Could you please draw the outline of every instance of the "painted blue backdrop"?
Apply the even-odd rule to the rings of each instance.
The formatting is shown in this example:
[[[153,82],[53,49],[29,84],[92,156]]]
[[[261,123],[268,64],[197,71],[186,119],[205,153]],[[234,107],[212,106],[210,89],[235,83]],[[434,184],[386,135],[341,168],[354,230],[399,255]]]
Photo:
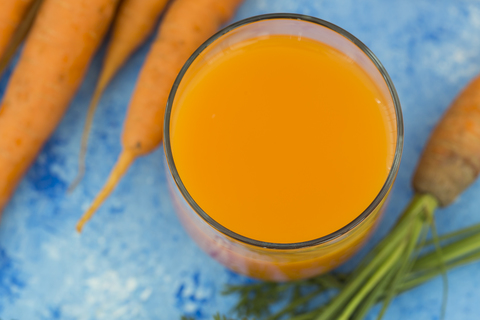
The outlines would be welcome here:
[[[230,272],[201,252],[185,233],[175,215],[168,196],[161,149],[136,162],[114,193],[87,226],[80,237],[74,230],[75,223],[102,185],[120,150],[119,137],[126,108],[138,73],[148,49],[147,43],[133,57],[114,80],[102,99],[93,128],[92,142],[88,150],[88,170],[84,181],[72,195],[66,195],[66,188],[76,174],[78,148],[86,109],[99,69],[103,48],[97,55],[83,84],[64,119],[22,182],[4,213],[0,226],[0,320],[62,319],[71,320],[109,319],[177,319],[183,314],[195,316],[198,320],[209,319],[215,311],[228,312],[235,299],[222,297],[220,293],[225,284],[245,282],[245,278]],[[330,1],[320,0],[246,0],[233,20],[264,13],[291,12],[312,15],[332,22],[352,33],[370,47],[383,63],[394,81],[402,103],[405,120],[405,149],[401,167],[385,217],[370,244],[383,236],[411,197],[410,179],[420,153],[430,131],[445,109],[463,86],[480,71],[480,2],[473,0],[451,1],[415,0],[392,1],[372,0],[357,1],[353,0]],[[449,296],[446,319],[480,319],[480,262],[449,272]],[[385,319],[439,319],[442,287],[441,279],[437,279],[394,299]],[[437,214],[438,230],[442,233],[480,221],[480,182],[468,190],[457,203]],[[0,80],[0,95],[3,93],[10,71]],[[374,320],[376,309],[368,316]]]

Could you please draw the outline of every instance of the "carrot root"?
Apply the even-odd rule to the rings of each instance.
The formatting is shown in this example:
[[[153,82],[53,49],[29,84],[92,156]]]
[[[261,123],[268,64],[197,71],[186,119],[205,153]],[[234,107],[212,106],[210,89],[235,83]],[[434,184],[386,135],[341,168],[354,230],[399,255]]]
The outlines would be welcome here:
[[[137,154],[132,150],[124,150],[120,156],[106,183],[102,189],[98,194],[89,208],[77,223],[76,229],[80,234],[84,226],[93,216],[95,212],[98,208],[111,193],[114,189],[119,181],[127,171],[130,166],[137,157]]]
[[[78,171],[77,175],[68,188],[67,193],[71,193],[79,184],[85,175],[86,169],[86,156],[89,137],[94,117],[98,104],[105,89],[118,71],[128,58],[146,39],[153,30],[157,20],[167,4],[167,0],[125,0],[120,6],[118,10],[117,15],[112,31],[112,35],[105,56],[101,72],[96,85],[95,91],[88,109],[81,141],[80,150],[78,160]]]
[[[20,45],[26,37],[34,22],[38,12],[42,4],[43,0],[35,0],[28,10],[23,19],[19,25],[12,38],[8,45],[3,53],[0,57],[0,76],[1,76],[9,64],[12,58]]]
[[[78,171],[77,175],[72,182],[68,188],[66,193],[72,193],[77,187],[79,185],[85,174],[86,168],[86,156],[89,136],[93,122],[95,113],[100,99],[108,81],[103,82],[99,81],[99,85],[95,91],[88,109],[83,132],[82,133],[78,164]]]

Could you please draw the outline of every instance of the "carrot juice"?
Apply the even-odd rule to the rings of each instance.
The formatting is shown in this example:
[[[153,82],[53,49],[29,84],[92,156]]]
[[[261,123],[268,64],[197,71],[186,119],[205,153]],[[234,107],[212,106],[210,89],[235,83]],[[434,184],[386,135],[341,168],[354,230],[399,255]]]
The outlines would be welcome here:
[[[311,37],[272,32],[271,34],[249,35],[243,38],[235,36],[219,49],[209,52],[203,51],[203,62],[194,61],[185,72],[175,91],[174,101],[167,116],[169,165],[175,172],[172,187],[177,211],[185,227],[200,246],[216,259],[236,271],[258,278],[281,281],[308,277],[329,270],[345,260],[357,250],[376,222],[389,188],[385,183],[391,174],[397,147],[397,125],[389,92],[358,61],[334,46]],[[377,198],[383,189],[385,196]]]

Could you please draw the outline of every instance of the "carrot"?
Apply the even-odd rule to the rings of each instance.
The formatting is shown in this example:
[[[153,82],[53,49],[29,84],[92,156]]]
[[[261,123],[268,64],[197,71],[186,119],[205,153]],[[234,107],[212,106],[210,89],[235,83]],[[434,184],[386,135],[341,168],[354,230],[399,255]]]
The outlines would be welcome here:
[[[417,192],[430,194],[436,198],[441,206],[446,206],[453,202],[478,176],[480,171],[480,75],[472,81],[454,101],[434,130],[425,148],[421,159],[416,170],[413,181],[413,186]]]
[[[4,24],[0,26],[3,32],[0,32],[3,36],[0,35],[0,41],[2,44],[5,40],[7,42],[2,45],[0,44],[0,77],[9,64],[12,57],[13,57],[21,43],[23,42],[35,20],[37,13],[43,2],[43,0],[33,0],[33,3],[30,4],[23,14],[23,19],[19,22],[13,31],[10,27],[14,24],[12,22],[5,26],[5,20],[0,19]],[[0,14],[0,16],[6,14],[3,10]],[[14,3],[9,1],[10,5]]]
[[[61,119],[78,87],[87,69],[89,62],[104,36],[112,19],[118,0],[45,0],[29,35],[17,66],[12,75],[6,89],[0,109],[0,211],[2,210],[25,172],[32,162]]]
[[[89,134],[96,109],[102,94],[109,83],[129,56],[139,47],[153,30],[156,23],[168,0],[124,0],[120,6],[113,27],[111,40],[110,40],[104,60],[102,69],[90,104],[87,112],[87,116],[82,137],[79,159],[79,169],[78,174],[69,188],[70,191],[74,190],[81,180],[85,172],[85,160]]]
[[[34,0],[0,0],[0,57],[2,56],[19,24],[30,6]]]
[[[169,92],[176,76],[185,62],[198,46],[202,43],[233,15],[235,8],[240,4],[241,0],[175,0],[167,11],[158,33],[142,69],[126,117],[122,139],[122,152],[119,159],[105,185],[78,223],[76,228],[80,233],[84,225],[113,190],[121,178],[135,159],[152,151],[161,143],[163,136],[163,120],[165,107]]]

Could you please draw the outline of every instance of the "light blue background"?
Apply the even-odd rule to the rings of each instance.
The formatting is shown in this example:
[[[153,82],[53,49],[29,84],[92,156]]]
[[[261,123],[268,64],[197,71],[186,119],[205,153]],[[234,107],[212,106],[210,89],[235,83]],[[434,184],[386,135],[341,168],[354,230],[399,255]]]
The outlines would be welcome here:
[[[84,181],[72,195],[66,195],[66,187],[76,174],[78,149],[86,109],[100,65],[103,48],[95,59],[84,82],[59,128],[46,145],[4,212],[0,229],[0,316],[1,320],[60,319],[178,319],[181,314],[193,315],[198,319],[210,319],[215,311],[227,312],[235,299],[220,296],[224,284],[244,282],[245,278],[228,271],[200,251],[188,237],[178,222],[168,196],[161,149],[137,161],[112,195],[79,237],[74,230],[75,223],[102,185],[120,150],[119,138],[126,108],[138,73],[148,49],[148,43],[137,52],[114,80],[102,99],[95,121],[88,154],[88,170]],[[369,46],[384,64],[395,84],[401,100],[405,119],[405,148],[401,167],[385,217],[372,241],[376,241],[385,234],[412,195],[410,179],[421,151],[430,131],[445,109],[463,86],[480,71],[480,2],[472,0],[454,1],[405,0],[401,1],[355,0],[330,1],[310,0],[246,0],[233,20],[269,12],[291,12],[312,15],[332,22],[352,33]],[[446,319],[480,319],[480,262],[454,270],[449,273],[449,296]],[[437,279],[395,298],[384,319],[439,319],[442,287],[441,279]],[[468,190],[456,204],[437,213],[438,229],[442,233],[480,221],[480,183]],[[0,95],[4,90],[10,70],[0,82]],[[375,309],[369,318],[374,319]]]

